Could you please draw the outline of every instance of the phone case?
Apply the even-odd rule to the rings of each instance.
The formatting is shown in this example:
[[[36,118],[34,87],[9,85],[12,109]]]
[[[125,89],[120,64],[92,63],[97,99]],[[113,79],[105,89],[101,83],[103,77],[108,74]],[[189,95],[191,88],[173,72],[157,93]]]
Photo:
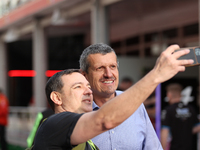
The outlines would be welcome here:
[[[185,49],[189,49],[190,51],[191,52],[186,55],[181,56],[179,59],[179,60],[186,59],[193,59],[194,61],[194,63],[190,65],[186,65],[186,67],[188,67],[200,65],[200,47],[185,47],[187,48],[182,48],[178,50],[177,51]]]

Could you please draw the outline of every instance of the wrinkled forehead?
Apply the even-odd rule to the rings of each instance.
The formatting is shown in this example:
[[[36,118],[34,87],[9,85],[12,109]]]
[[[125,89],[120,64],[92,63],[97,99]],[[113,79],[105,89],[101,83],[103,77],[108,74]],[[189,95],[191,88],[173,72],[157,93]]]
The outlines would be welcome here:
[[[117,64],[117,58],[114,52],[109,52],[111,53],[103,54],[99,53],[95,54],[91,54],[88,56],[88,60],[91,66],[105,64]]]
[[[85,85],[89,84],[89,83],[85,77],[80,73],[76,72],[66,75],[63,75],[62,80],[64,84],[64,86],[69,86],[70,87],[74,85],[75,84],[79,84],[77,83],[83,84],[87,84]]]

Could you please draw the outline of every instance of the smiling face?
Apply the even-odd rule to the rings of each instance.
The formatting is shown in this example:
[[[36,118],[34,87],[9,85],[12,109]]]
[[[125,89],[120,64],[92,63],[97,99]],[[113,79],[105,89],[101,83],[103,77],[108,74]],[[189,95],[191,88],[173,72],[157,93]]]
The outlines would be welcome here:
[[[92,91],[91,91],[89,82],[86,79],[82,74],[76,72],[68,75],[63,75],[62,77],[62,81],[64,84],[61,94],[62,103],[61,107],[65,110],[77,113],[83,113],[92,111],[92,104],[93,100]]]
[[[115,90],[117,89],[118,83],[119,82],[118,79],[119,76],[117,64],[117,60],[116,56],[114,52],[112,52],[104,55],[100,54],[91,54],[88,56],[88,60],[90,64],[89,68],[88,69],[88,74],[86,73],[84,73],[85,76],[89,82],[91,86],[93,92],[94,98],[97,97],[105,98],[109,97],[111,98],[115,96]]]

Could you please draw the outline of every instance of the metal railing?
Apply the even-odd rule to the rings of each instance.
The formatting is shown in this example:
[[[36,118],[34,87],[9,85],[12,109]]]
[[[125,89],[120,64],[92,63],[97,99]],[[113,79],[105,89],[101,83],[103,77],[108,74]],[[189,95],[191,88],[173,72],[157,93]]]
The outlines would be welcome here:
[[[41,108],[35,107],[9,107],[9,112],[8,125],[6,129],[7,133],[7,142],[14,145],[25,147],[27,147],[27,145],[26,140],[34,124],[37,113],[42,111],[46,108],[40,107]]]

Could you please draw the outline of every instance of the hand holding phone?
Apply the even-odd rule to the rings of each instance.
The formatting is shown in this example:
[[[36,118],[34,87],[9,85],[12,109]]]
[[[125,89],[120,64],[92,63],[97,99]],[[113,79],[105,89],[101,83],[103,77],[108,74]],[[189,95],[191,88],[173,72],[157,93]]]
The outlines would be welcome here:
[[[184,55],[177,59],[180,59],[178,60],[187,59],[193,59],[194,61],[194,63],[190,65],[186,65],[186,67],[188,67],[200,65],[200,47],[185,47],[187,48],[182,48],[176,51],[179,51],[185,49],[189,49],[190,51],[188,54]]]

